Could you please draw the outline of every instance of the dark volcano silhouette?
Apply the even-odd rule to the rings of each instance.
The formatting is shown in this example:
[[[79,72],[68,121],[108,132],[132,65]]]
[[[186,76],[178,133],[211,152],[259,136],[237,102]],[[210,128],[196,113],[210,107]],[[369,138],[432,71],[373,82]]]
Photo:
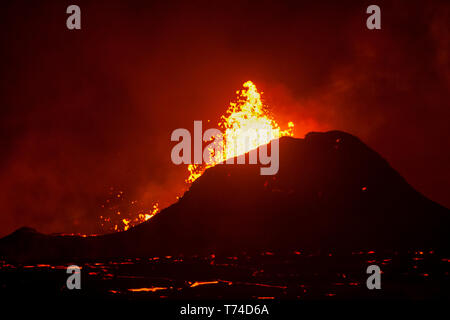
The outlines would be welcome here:
[[[274,176],[261,176],[259,165],[218,165],[207,170],[191,187],[178,202],[163,210],[152,219],[124,232],[95,237],[55,236],[41,234],[30,228],[23,228],[0,240],[0,255],[5,259],[17,261],[51,261],[114,257],[223,252],[249,250],[330,249],[415,248],[419,247],[448,248],[449,236],[446,229],[450,220],[449,210],[426,198],[416,191],[379,155],[355,137],[344,132],[332,131],[324,133],[310,133],[303,139],[284,137],[280,139],[280,164],[278,173]]]

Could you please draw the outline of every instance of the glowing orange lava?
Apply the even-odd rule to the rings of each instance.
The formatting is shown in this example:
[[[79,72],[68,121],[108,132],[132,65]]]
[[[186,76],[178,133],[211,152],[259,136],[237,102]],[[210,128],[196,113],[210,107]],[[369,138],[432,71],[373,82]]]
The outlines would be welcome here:
[[[261,96],[253,82],[248,81],[243,84],[244,89],[237,91],[237,98],[236,102],[231,102],[226,112],[219,121],[218,126],[223,133],[222,151],[217,154],[211,153],[212,163],[206,164],[191,164],[188,166],[189,176],[186,180],[187,183],[191,183],[201,176],[206,169],[226,160],[227,159],[239,156],[268,143],[273,139],[277,139],[283,136],[293,136],[294,124],[289,121],[287,130],[282,130],[278,124],[271,115],[267,106],[262,103]],[[260,134],[254,135],[255,131],[257,133],[264,132],[264,135]]]
[[[101,226],[107,231],[111,231],[115,232],[124,231],[128,230],[129,228],[146,221],[150,219],[154,216],[160,211],[158,203],[155,203],[150,210],[140,210],[135,214],[131,211],[124,217],[125,213],[118,210],[114,210],[118,207],[116,205],[112,205],[108,208],[113,212],[106,217],[104,216],[100,216]],[[133,201],[128,205],[132,211],[133,210],[132,206],[136,203]],[[108,199],[106,203],[111,203]]]

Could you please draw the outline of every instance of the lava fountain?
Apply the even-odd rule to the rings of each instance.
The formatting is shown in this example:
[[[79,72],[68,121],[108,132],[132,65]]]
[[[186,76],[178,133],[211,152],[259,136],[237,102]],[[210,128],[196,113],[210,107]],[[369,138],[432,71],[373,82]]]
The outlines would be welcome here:
[[[188,178],[186,179],[187,187],[191,184],[203,174],[205,170],[227,160],[227,159],[239,156],[268,143],[273,139],[277,139],[283,136],[293,136],[294,126],[293,122],[288,122],[288,129],[282,130],[271,114],[269,107],[263,104],[261,95],[252,81],[248,81],[243,84],[243,89],[236,92],[237,98],[234,102],[230,102],[229,106],[224,115],[223,114],[217,124],[223,134],[222,139],[222,146],[219,153],[213,154],[214,150],[210,150],[212,160],[208,163],[188,165]],[[155,203],[151,209],[138,212],[133,216],[128,215],[128,218],[121,217],[121,212],[110,205],[110,209],[116,213],[111,217],[100,216],[102,227],[110,226],[108,231],[125,231],[134,226],[150,219],[159,212],[158,203]],[[269,133],[266,135],[252,136],[249,132],[262,132]]]
[[[277,139],[283,136],[293,136],[294,124],[289,121],[287,130],[282,130],[271,114],[268,107],[264,105],[261,99],[261,95],[252,81],[248,81],[243,84],[244,89],[237,91],[237,97],[236,102],[231,102],[224,115],[221,116],[218,126],[223,132],[221,152],[218,154],[211,154],[212,161],[207,164],[191,164],[188,166],[189,176],[185,181],[190,184],[200,177],[206,169],[214,166],[219,163],[231,158],[239,156],[268,143],[273,139]],[[264,132],[269,134],[256,136],[252,135],[253,132]]]

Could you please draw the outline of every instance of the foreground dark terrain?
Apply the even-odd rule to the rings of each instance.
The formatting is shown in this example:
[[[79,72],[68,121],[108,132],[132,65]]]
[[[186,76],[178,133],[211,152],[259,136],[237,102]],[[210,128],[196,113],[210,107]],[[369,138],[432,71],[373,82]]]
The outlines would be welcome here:
[[[448,226],[450,222],[449,210],[429,200],[413,189],[385,160],[355,137],[344,132],[333,131],[324,133],[310,133],[304,139],[280,138],[280,169],[276,176],[261,176],[257,165],[218,165],[208,170],[198,179],[178,202],[167,208],[150,220],[125,232],[93,237],[61,236],[44,235],[30,228],[23,228],[0,240],[0,256],[3,261],[0,273],[1,290],[8,293],[28,291],[45,287],[50,294],[70,294],[65,290],[66,266],[72,264],[82,265],[83,285],[82,294],[90,297],[143,299],[159,297],[172,298],[277,298],[300,299],[371,298],[401,299],[406,298],[449,298],[449,284],[450,258]],[[366,268],[373,263],[382,268],[382,291],[366,289]]]
[[[448,299],[450,287],[450,256],[432,250],[418,251],[350,252],[348,254],[327,252],[277,252],[244,253],[234,256],[217,256],[213,254],[206,256],[134,258],[103,261],[73,261],[82,268],[82,290],[68,290],[65,286],[67,276],[66,269],[69,264],[53,265],[42,264],[24,265],[11,265],[3,263],[0,270],[1,293],[10,296],[26,296],[71,297],[75,295],[91,299],[124,299],[129,300],[178,299],[281,299],[298,300],[385,299]],[[366,286],[366,267],[372,264],[378,264],[382,270],[382,290],[368,290]]]

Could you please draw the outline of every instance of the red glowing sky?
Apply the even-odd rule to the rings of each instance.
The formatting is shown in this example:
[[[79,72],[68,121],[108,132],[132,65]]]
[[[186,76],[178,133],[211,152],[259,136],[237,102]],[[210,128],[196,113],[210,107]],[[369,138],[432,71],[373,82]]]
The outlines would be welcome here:
[[[99,232],[98,218],[100,205],[107,198],[110,186],[147,205],[159,199],[164,207],[182,191],[186,170],[170,162],[170,133],[177,127],[191,128],[194,120],[218,119],[244,81],[252,80],[263,93],[281,126],[291,119],[296,125],[295,136],[302,137],[306,132],[339,129],[355,134],[384,157],[417,189],[434,200],[450,208],[449,96],[450,76],[448,55],[450,10],[448,3],[433,1],[423,2],[399,1],[379,2],[382,12],[382,30],[368,31],[365,26],[367,2],[309,1],[302,2],[258,1],[153,2],[139,1],[77,2],[82,11],[82,30],[70,31],[65,28],[66,3],[17,1],[4,4],[0,10],[1,60],[1,134],[2,156],[0,160],[0,237],[26,224],[44,232]]]

